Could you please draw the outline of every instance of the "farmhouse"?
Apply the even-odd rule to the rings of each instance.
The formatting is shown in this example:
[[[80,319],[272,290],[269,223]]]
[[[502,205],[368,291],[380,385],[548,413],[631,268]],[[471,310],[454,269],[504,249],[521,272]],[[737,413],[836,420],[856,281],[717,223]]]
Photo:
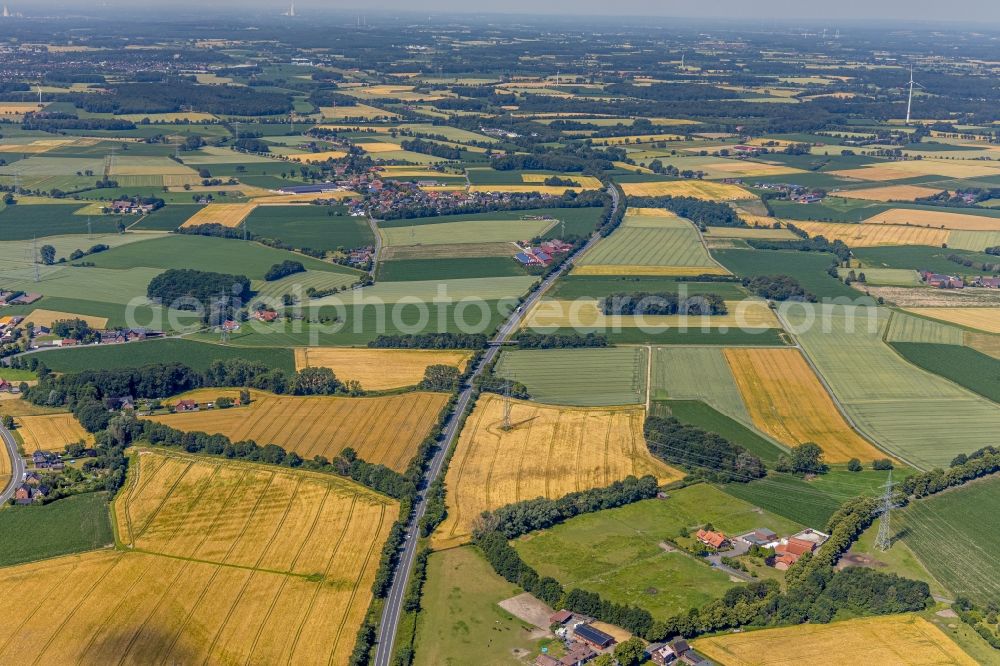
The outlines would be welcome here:
[[[615,644],[615,639],[606,633],[589,624],[581,623],[574,628],[573,633],[574,637],[579,640],[597,650],[603,650]]]
[[[174,408],[174,412],[191,412],[199,410],[199,406],[197,402],[193,400],[187,399],[178,401]]]
[[[929,286],[944,289],[961,289],[965,286],[964,282],[960,277],[956,276],[933,273],[929,271],[923,270],[919,272],[924,282]]]
[[[1000,278],[994,277],[977,276],[977,277],[971,279],[968,286],[976,287],[997,289],[1000,288]]]
[[[709,530],[699,529],[695,537],[702,543],[716,549],[722,548],[730,542],[724,533]]]
[[[573,613],[567,610],[563,609],[550,616],[549,621],[550,625],[554,624],[559,625],[564,625],[570,621],[573,617]]]
[[[811,553],[829,538],[829,535],[810,529],[806,529],[782,541],[774,548],[776,555],[774,567],[779,570],[786,570],[806,553]]]
[[[275,310],[266,309],[264,310],[257,310],[252,315],[256,320],[267,323],[275,321],[279,315]]]
[[[682,638],[678,637],[666,644],[654,643],[647,646],[646,653],[652,662],[658,666],[663,666],[680,663],[693,665],[710,664],[711,662],[691,648],[687,641]]]
[[[19,505],[27,505],[32,503],[41,501],[50,494],[51,490],[48,486],[40,485],[33,487],[27,483],[23,483],[15,490],[14,497],[15,503]]]
[[[552,263],[552,256],[539,247],[527,247],[522,249],[522,252],[515,254],[515,260],[525,266],[541,266],[546,267]]]

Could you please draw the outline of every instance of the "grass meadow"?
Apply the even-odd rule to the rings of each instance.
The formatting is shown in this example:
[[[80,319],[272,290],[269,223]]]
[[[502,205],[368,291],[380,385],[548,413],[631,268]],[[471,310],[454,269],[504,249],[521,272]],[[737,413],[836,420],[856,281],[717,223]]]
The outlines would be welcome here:
[[[495,368],[496,375],[525,384],[533,400],[548,403],[586,406],[640,404],[646,401],[647,354],[645,349],[636,347],[557,350],[521,350],[504,352]]]

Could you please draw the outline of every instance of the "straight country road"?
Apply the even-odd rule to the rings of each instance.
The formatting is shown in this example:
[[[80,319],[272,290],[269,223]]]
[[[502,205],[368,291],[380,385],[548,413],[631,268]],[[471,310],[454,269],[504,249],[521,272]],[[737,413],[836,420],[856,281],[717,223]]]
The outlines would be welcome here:
[[[409,581],[416,552],[418,522],[426,512],[426,489],[441,473],[447,451],[451,448],[459,432],[460,417],[465,411],[472,397],[474,382],[495,359],[500,350],[500,346],[509,339],[519,327],[524,316],[536,302],[542,298],[555,282],[572,265],[572,260],[593,246],[601,237],[595,234],[586,244],[566,259],[562,265],[545,279],[535,291],[509,317],[501,326],[460,393],[454,409],[447,419],[441,443],[432,458],[424,477],[424,489],[419,493],[413,514],[406,530],[406,536],[380,622],[375,661],[375,666],[390,666],[393,654],[394,643],[402,610],[402,602]],[[609,191],[613,201],[612,217],[621,204],[616,188],[610,187]]]
[[[5,450],[2,454],[9,456],[11,463],[11,476],[9,481],[0,493],[0,505],[7,502],[13,495],[17,485],[21,483],[24,477],[25,471],[25,467],[24,462],[18,451],[17,443],[13,435],[7,428],[0,426],[0,437],[3,441]]]

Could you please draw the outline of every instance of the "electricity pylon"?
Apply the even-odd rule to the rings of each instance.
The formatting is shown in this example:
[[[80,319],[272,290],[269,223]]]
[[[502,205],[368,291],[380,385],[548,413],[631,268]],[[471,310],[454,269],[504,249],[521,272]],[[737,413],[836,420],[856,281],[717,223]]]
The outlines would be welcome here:
[[[879,527],[875,543],[876,548],[881,551],[887,551],[891,546],[891,511],[894,507],[892,501],[892,492],[895,484],[892,481],[892,472],[890,468],[888,479],[884,486],[885,490],[878,513],[880,514]]]

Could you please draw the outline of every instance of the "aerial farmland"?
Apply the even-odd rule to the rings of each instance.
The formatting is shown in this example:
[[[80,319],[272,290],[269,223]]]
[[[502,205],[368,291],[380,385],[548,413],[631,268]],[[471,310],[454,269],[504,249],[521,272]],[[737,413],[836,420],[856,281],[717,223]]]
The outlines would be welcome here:
[[[603,666],[850,664],[905,666],[1000,664],[1000,590],[996,552],[1000,507],[1000,14],[986,0],[899,9],[886,2],[821,8],[714,0],[695,7],[580,3],[569,16],[558,8],[437,5],[409,14],[380,1],[358,10],[313,3],[201,3],[9,3],[0,11],[0,599],[9,600],[0,627],[0,663]]]

